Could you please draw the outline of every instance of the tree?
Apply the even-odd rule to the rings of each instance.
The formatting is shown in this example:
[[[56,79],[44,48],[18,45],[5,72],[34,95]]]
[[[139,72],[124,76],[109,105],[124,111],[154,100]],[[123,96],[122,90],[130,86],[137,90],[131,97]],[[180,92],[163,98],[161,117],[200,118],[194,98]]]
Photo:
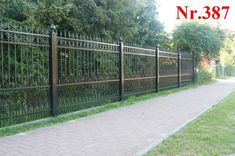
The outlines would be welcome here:
[[[53,24],[58,24],[64,20],[68,15],[70,11],[72,6],[72,2],[68,0],[67,1],[63,0],[44,0],[40,1],[36,1],[37,7],[34,13],[34,18],[38,24],[46,26]]]
[[[163,29],[164,29],[163,24],[158,21],[157,18],[157,13],[158,15],[156,4],[156,0],[148,0],[140,2],[141,8],[137,15],[138,15],[137,21],[139,24],[139,28],[138,32],[140,32],[135,37],[138,41],[139,42],[143,44],[155,45],[156,46],[158,44],[163,44],[165,40],[166,35]]]
[[[226,37],[224,47],[221,49],[220,54],[220,60],[223,64],[228,65],[235,65],[235,34],[233,34],[229,31],[226,32]]]
[[[176,48],[182,51],[186,51],[190,53],[194,52],[198,60],[200,56],[202,56],[206,58],[216,58],[219,56],[219,52],[223,45],[224,38],[224,34],[223,31],[218,28],[216,28],[209,26],[205,24],[201,24],[196,22],[185,22],[187,23],[183,23],[176,28],[173,33],[173,40],[175,48]]]
[[[25,0],[20,1],[16,0],[9,1],[7,0],[1,0],[0,15],[4,17],[4,18],[8,18],[17,21],[22,22],[28,20],[32,15],[34,11],[35,7],[33,4],[30,4]]]
[[[163,26],[157,19],[157,13],[156,0],[105,0],[40,0],[42,1],[34,0],[24,0],[20,1],[16,0],[8,1],[10,0],[1,0],[2,3],[0,7],[0,17],[4,18],[9,22],[13,23],[17,22],[23,25],[34,26],[40,26],[49,28],[53,22],[57,27],[57,30],[70,31],[85,35],[113,40],[118,40],[122,37],[124,41],[139,43],[137,44],[155,46],[164,42],[166,38],[166,34],[163,30]]]

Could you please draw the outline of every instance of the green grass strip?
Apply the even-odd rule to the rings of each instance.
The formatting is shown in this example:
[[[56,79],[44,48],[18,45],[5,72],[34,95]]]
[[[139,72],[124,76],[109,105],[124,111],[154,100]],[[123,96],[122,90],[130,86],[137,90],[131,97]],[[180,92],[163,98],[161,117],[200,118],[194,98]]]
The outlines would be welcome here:
[[[52,117],[44,119],[26,123],[21,124],[13,126],[2,128],[0,130],[0,138],[3,137],[28,131],[56,124],[61,123],[72,120],[78,119],[84,117],[89,116],[106,111],[126,106],[132,105],[145,100],[161,96],[164,96],[184,90],[189,89],[195,88],[202,85],[206,85],[214,82],[216,81],[209,81],[211,82],[206,82],[202,83],[192,84],[178,88],[167,90],[161,91],[157,93],[153,93],[141,96],[134,96],[130,97],[126,100],[119,102],[112,103],[86,110],[59,116],[54,118]]]
[[[231,94],[214,107],[180,131],[169,138],[160,145],[145,155],[150,156],[209,156],[219,156],[224,155],[235,154],[235,91]]]

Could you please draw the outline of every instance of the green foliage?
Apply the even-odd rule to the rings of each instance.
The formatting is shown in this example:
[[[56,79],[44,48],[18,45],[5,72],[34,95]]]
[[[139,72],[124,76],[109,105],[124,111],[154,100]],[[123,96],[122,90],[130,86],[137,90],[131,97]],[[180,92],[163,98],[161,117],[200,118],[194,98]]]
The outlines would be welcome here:
[[[234,66],[230,65],[227,65],[225,69],[227,70],[225,70],[226,74],[225,72],[226,76],[233,76],[235,74],[234,71]]]
[[[210,72],[206,70],[200,70],[200,71],[196,73],[196,78],[197,82],[211,81],[213,77],[213,74]]]
[[[230,66],[228,65],[232,66],[230,65],[235,65],[235,42],[234,38],[235,40],[235,35],[228,31],[226,33],[226,37],[224,47],[221,49],[220,54],[220,61],[224,64]]]
[[[180,25],[174,30],[173,37],[174,46],[178,49],[183,51],[194,52],[198,60],[199,60],[199,56],[202,56],[208,58],[214,58],[218,56],[219,52],[223,45],[224,35],[223,31],[218,28],[214,28],[209,26],[205,24],[201,24],[196,22],[185,22],[187,23],[183,23]]]
[[[196,72],[196,81],[198,82],[202,82],[211,81],[213,78],[214,77],[212,72],[204,68],[202,64],[199,64],[199,70],[200,71]]]
[[[77,32],[78,33],[96,37],[106,38],[110,40],[119,40],[121,37],[125,41],[134,42],[140,44],[155,46],[158,44],[162,44],[167,38],[166,34],[163,30],[163,26],[157,19],[157,13],[156,0],[148,0],[144,1],[136,0],[64,0],[43,0],[39,1],[33,0],[24,0],[20,1],[16,0],[11,1],[1,0],[2,4],[0,12],[0,17],[4,18],[9,22],[19,22],[24,25],[49,27],[53,23],[56,25],[58,30]]]
[[[16,21],[22,22],[27,20],[30,19],[35,9],[35,6],[33,4],[29,4],[26,0],[18,1],[20,0],[16,0],[8,1],[6,0],[2,2],[3,6],[1,7],[3,7],[0,12],[2,13],[0,15],[6,18],[9,18]]]
[[[44,0],[42,1],[38,1],[37,3],[37,7],[34,13],[34,19],[39,23],[45,26],[54,23],[56,24],[63,21],[64,18],[67,17],[71,9],[72,5],[72,3],[68,1],[60,0]]]
[[[235,66],[231,65],[225,65],[223,66],[220,64],[216,66],[216,77],[220,78],[223,77],[221,78],[229,76],[234,76],[235,74]]]

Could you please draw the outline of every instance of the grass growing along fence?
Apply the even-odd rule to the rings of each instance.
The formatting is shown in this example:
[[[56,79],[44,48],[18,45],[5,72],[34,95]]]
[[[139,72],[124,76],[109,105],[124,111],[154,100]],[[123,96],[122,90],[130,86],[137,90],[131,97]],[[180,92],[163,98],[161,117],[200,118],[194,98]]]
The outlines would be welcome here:
[[[231,94],[214,107],[206,113],[191,123],[186,127],[182,130],[163,142],[160,146],[147,153],[146,156],[182,156],[187,155],[194,156],[217,156],[224,155],[235,154],[235,95],[235,91]]]

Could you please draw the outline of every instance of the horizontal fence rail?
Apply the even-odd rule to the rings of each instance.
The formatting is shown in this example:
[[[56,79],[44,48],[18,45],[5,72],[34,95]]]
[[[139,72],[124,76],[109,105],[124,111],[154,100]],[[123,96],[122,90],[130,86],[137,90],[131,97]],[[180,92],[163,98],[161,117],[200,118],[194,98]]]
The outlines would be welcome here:
[[[0,127],[2,127],[57,115],[86,109],[102,105],[114,101],[122,100],[130,96],[144,94],[188,84],[194,82],[194,59],[192,55],[186,53],[162,51],[163,50],[131,46],[127,46],[121,41],[117,43],[114,42],[110,43],[91,38],[89,39],[74,34],[58,33],[53,30],[30,30],[14,29],[0,25]]]

